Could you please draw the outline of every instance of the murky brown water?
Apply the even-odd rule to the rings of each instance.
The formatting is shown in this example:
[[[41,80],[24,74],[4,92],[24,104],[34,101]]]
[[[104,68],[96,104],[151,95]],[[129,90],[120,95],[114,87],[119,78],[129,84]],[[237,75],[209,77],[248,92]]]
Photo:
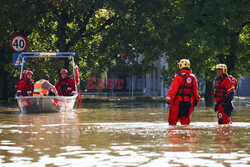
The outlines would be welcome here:
[[[245,103],[238,103],[232,117],[233,124],[228,126],[218,125],[216,115],[211,108],[201,107],[197,108],[192,117],[192,122],[190,126],[169,126],[167,122],[168,113],[164,108],[164,104],[155,103],[149,104],[85,104],[84,109],[77,109],[73,112],[69,113],[27,114],[20,114],[3,108],[0,114],[0,166],[12,167],[33,166],[108,166],[176,166],[246,166],[250,165],[250,104],[247,100]]]

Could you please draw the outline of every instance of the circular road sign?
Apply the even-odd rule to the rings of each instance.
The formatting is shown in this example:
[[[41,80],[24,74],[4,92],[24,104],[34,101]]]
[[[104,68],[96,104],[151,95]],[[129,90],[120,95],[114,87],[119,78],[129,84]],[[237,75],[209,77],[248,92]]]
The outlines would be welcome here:
[[[18,52],[22,52],[26,49],[27,45],[27,41],[25,37],[21,35],[16,35],[12,38],[11,43],[11,49],[12,47],[13,51]]]

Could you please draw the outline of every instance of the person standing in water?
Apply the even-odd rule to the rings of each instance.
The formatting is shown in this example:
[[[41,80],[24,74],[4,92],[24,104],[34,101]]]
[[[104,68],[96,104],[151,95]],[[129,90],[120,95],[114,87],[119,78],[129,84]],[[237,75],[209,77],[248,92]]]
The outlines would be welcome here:
[[[170,125],[176,125],[179,119],[182,125],[189,125],[190,121],[191,115],[194,109],[194,107],[198,105],[200,98],[199,94],[198,93],[198,87],[197,80],[195,76],[192,72],[190,68],[190,61],[186,59],[182,59],[178,64],[180,69],[180,71],[174,78],[170,89],[166,98],[166,107],[167,111],[170,105],[168,121]]]
[[[227,66],[224,64],[219,64],[216,66],[217,76],[218,76],[215,82],[213,92],[212,94],[216,103],[215,108],[214,106],[214,111],[217,112],[218,124],[232,124],[231,119],[231,112],[232,112],[234,108],[232,102],[234,95],[234,93],[238,86],[238,84],[236,80],[232,75],[228,75],[227,72]]]

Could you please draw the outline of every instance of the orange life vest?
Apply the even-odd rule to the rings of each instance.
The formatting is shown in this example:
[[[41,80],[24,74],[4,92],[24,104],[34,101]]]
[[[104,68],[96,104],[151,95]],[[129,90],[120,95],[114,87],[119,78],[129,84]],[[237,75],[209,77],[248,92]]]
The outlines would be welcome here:
[[[49,82],[47,80],[43,79],[42,79],[38,81],[34,84],[34,89],[33,96],[39,96],[40,94],[41,93],[46,96],[48,95],[48,90],[42,88],[42,87],[45,82]]]

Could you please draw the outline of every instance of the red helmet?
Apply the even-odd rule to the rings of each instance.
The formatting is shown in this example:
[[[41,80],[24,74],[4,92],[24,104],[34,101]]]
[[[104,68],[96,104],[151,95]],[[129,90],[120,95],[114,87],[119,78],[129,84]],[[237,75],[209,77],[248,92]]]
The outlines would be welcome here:
[[[27,73],[25,74],[29,75],[29,74],[33,75],[33,72],[31,71],[27,71]]]
[[[67,74],[69,72],[65,69],[62,69],[60,73],[63,74]]]
[[[26,75],[28,71],[29,70],[24,70],[23,73],[23,75]]]

